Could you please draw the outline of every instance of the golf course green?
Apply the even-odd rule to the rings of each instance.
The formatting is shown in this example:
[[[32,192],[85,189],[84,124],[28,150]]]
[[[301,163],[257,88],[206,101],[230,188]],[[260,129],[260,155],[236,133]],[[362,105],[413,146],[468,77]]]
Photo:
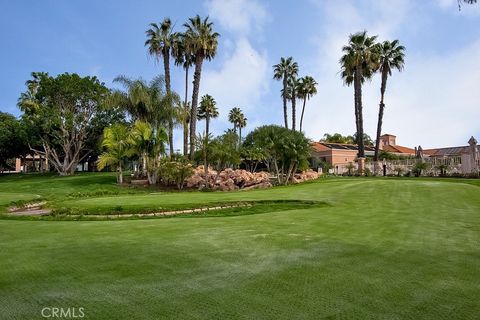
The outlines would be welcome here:
[[[480,180],[412,178],[324,178],[304,184],[260,190],[229,192],[164,192],[147,188],[133,189],[115,186],[115,176],[108,174],[81,174],[73,177],[26,175],[0,177],[0,212],[5,213],[12,203],[43,199],[51,209],[67,208],[73,212],[94,213],[141,211],[243,201],[273,201],[299,200],[322,204],[296,208],[287,202],[283,211],[277,204],[272,212],[265,205],[250,214],[199,216],[100,221],[54,221],[1,217],[0,222],[0,319],[42,319],[41,310],[46,307],[83,308],[84,319],[460,319],[478,319],[480,311]]]

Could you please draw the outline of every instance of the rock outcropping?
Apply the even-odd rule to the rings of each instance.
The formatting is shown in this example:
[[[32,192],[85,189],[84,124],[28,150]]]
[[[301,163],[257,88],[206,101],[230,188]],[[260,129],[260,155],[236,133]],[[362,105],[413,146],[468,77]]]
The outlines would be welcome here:
[[[192,188],[203,188],[207,187],[214,190],[229,191],[240,189],[267,188],[272,186],[270,179],[270,174],[266,172],[258,172],[252,173],[248,171],[238,169],[236,170],[228,168],[220,172],[218,172],[210,168],[208,170],[208,182],[205,176],[204,166],[200,166],[195,169],[193,176],[187,179],[187,187]]]

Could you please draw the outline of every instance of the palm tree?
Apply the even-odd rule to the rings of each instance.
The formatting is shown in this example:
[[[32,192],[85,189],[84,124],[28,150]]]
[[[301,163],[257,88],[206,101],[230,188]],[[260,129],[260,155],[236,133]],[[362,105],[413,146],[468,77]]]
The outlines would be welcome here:
[[[297,85],[297,90],[299,98],[303,100],[303,104],[300,123],[300,131],[302,131],[304,114],[306,102],[308,100],[314,95],[317,93],[317,88],[316,90],[317,83],[313,77],[309,76],[305,76],[305,77],[299,79]]]
[[[101,145],[101,146],[107,150],[101,154],[98,161],[98,169],[101,170],[108,165],[115,166],[117,169],[117,183],[122,184],[123,182],[123,170],[126,159],[134,154],[134,150],[129,142],[129,128],[123,124],[115,124],[110,127],[105,128]]]
[[[182,66],[185,71],[185,88],[184,103],[188,103],[188,92],[189,68],[194,65],[195,57],[192,51],[193,49],[189,41],[190,38],[184,33],[179,33],[177,38],[172,49],[172,54],[175,60],[175,65]]]
[[[288,84],[290,88],[290,96],[289,100],[291,101],[292,111],[292,130],[295,131],[296,129],[296,109],[297,91],[298,81],[296,78],[298,71],[298,67],[297,70],[294,75],[291,75],[290,80],[289,78]]]
[[[404,67],[405,47],[399,44],[398,39],[393,41],[385,41],[381,44],[378,45],[379,53],[379,71],[381,75],[381,97],[379,107],[379,111],[375,147],[374,162],[378,161],[380,139],[382,127],[383,115],[385,106],[384,101],[384,94],[385,94],[388,76],[392,76],[392,70],[395,69],[402,71]]]
[[[185,71],[185,86],[184,101],[181,107],[181,116],[184,132],[184,156],[188,156],[188,137],[190,118],[190,109],[188,116],[184,113],[184,106],[190,108],[188,101],[188,94],[189,72],[190,67],[193,65],[195,58],[192,52],[192,48],[189,41],[189,37],[183,33],[179,33],[177,38],[172,49],[172,54],[175,59],[175,65],[182,66]]]
[[[238,120],[238,124],[237,125],[239,129],[239,146],[241,145],[242,141],[242,128],[246,127],[247,123],[247,119],[248,120],[243,113],[240,113]]]
[[[283,81],[283,94],[282,92],[283,102],[284,118],[285,128],[288,128],[287,99],[287,95],[285,94],[288,90],[288,81],[292,76],[296,76],[298,72],[298,63],[294,62],[292,57],[284,58],[282,57],[279,63],[273,66],[274,70],[274,79]]]
[[[144,160],[148,180],[149,184],[153,185],[157,183],[158,174],[158,170],[160,163],[160,157],[165,154],[165,144],[168,140],[168,135],[166,131],[162,126],[155,128],[152,127],[149,123],[136,120],[129,136],[129,141],[132,146],[134,146],[136,153],[141,155]]]
[[[354,90],[354,100],[356,124],[358,151],[358,158],[363,160],[365,157],[365,151],[363,137],[364,133],[363,126],[362,93],[362,86],[365,81],[370,79],[378,66],[378,55],[376,47],[376,36],[368,36],[366,30],[350,35],[348,44],[341,49],[344,53],[340,60],[341,68],[341,77],[346,85],[351,85],[353,82]],[[363,174],[363,162],[359,161],[358,169],[360,174]]]
[[[193,158],[195,148],[196,126],[198,102],[202,65],[205,59],[209,61],[214,58],[217,50],[219,33],[213,31],[213,23],[209,21],[208,16],[202,20],[199,15],[194,16],[196,17],[190,18],[188,22],[184,24],[186,31],[184,36],[191,47],[191,51],[195,59],[195,70],[194,75],[192,99],[190,123],[190,158]]]
[[[233,130],[236,134],[240,117],[242,113],[240,108],[236,107],[233,107],[229,112],[228,118],[229,122],[233,124]]]
[[[216,106],[216,102],[213,97],[207,94],[202,97],[198,111],[198,120],[205,119],[206,123],[205,130],[205,135],[206,143],[208,146],[209,129],[210,119],[218,117],[219,114]],[[204,148],[204,156],[205,176],[208,177],[208,167],[207,148]]]
[[[144,46],[148,46],[148,53],[158,59],[163,56],[163,61],[165,77],[166,96],[170,97],[171,93],[170,64],[169,66],[171,50],[178,38],[178,34],[173,32],[173,26],[171,21],[169,18],[165,18],[161,24],[151,23],[150,28],[146,31],[147,39]],[[173,147],[173,126],[174,124],[172,119],[170,119],[168,125],[168,131],[170,147],[170,155],[172,155],[174,150]]]
[[[121,83],[124,87],[126,91],[114,90],[107,99],[106,104],[112,106],[117,106],[128,112],[134,121],[140,120],[149,124],[153,129],[156,132],[165,127],[169,128],[171,123],[174,123],[176,116],[176,110],[175,106],[179,104],[179,99],[177,94],[173,92],[169,95],[165,95],[163,89],[163,76],[157,76],[149,83],[141,79],[130,79],[124,76],[119,76],[114,79],[114,82]],[[143,159],[143,169],[145,174],[147,160]],[[170,155],[174,151],[170,147]]]

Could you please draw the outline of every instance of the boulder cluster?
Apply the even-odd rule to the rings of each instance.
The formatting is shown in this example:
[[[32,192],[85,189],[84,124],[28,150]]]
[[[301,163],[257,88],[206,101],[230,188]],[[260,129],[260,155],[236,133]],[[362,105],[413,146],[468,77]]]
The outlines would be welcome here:
[[[201,165],[194,169],[194,174],[185,181],[188,188],[197,188],[201,189],[207,187],[212,190],[231,191],[241,189],[268,188],[272,186],[271,179],[271,175],[267,172],[255,172],[253,173],[245,170],[228,168],[222,171],[218,172],[209,167],[208,170],[208,180],[205,176],[205,171],[204,166]],[[299,183],[311,180],[316,179],[321,175],[317,172],[310,169],[300,173],[296,173],[292,179],[292,183]]]
[[[205,176],[205,170],[204,166],[198,166],[194,171],[193,175],[186,180],[187,187],[192,188],[203,188],[207,187],[213,190],[230,191],[241,189],[268,188],[272,186],[270,179],[270,174],[266,172],[256,172],[254,173],[244,170],[228,168],[220,172],[218,172],[208,167],[208,180]]]
[[[292,183],[299,183],[304,182],[309,180],[313,180],[319,178],[320,174],[317,172],[311,169],[309,169],[300,173],[296,173],[292,179]]]

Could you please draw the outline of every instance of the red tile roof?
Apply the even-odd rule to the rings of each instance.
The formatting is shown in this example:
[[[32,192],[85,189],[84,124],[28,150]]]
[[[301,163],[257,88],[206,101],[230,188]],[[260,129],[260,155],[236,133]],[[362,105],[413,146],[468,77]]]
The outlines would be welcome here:
[[[383,150],[388,152],[395,153],[400,153],[404,154],[415,155],[415,150],[411,148],[406,147],[397,145],[393,146],[391,145],[387,145],[383,147]]]

